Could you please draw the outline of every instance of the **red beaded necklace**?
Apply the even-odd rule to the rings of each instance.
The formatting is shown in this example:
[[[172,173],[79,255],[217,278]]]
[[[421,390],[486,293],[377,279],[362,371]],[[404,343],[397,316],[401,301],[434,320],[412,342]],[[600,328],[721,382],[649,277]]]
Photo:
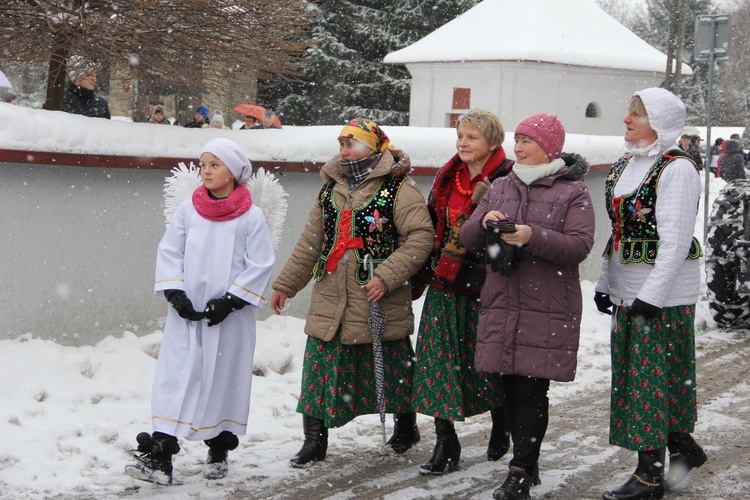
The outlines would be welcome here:
[[[460,176],[460,170],[457,170],[454,177],[455,185],[458,191],[461,195],[469,197],[474,193],[471,189],[464,189],[461,183]]]

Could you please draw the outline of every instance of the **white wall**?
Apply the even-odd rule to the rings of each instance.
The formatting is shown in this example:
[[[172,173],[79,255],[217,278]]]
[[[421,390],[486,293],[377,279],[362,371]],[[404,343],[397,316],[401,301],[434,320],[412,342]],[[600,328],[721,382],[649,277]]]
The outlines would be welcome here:
[[[408,63],[407,68],[411,74],[410,126],[433,127],[446,127],[451,112],[453,88],[471,88],[471,107],[485,108],[497,114],[506,128],[512,130],[522,120],[534,114],[543,112],[558,115],[569,133],[601,135],[622,135],[622,120],[625,116],[629,99],[634,91],[661,84],[662,77],[658,74],[565,66],[543,63],[482,61],[457,63]],[[585,111],[590,101],[598,104],[600,115],[596,118],[585,118]]]
[[[0,338],[12,338],[28,333],[38,338],[49,338],[68,345],[94,344],[108,335],[119,335],[126,330],[141,334],[162,328],[167,302],[153,295],[155,252],[164,230],[162,189],[167,170],[83,167],[0,163],[0,209],[4,215],[1,223],[3,243],[0,247]],[[276,275],[288,258],[303,229],[307,216],[322,182],[316,173],[298,173],[279,176],[280,183],[289,194],[289,210],[277,256]],[[604,172],[587,176],[597,210],[598,240],[608,235],[606,217],[602,209]],[[310,286],[289,302],[286,314],[304,318],[309,305]],[[595,251],[582,268],[582,277],[592,280],[596,278],[603,241],[598,241]],[[431,187],[432,176],[415,177],[425,195]],[[266,306],[258,317],[263,318],[271,313]]]

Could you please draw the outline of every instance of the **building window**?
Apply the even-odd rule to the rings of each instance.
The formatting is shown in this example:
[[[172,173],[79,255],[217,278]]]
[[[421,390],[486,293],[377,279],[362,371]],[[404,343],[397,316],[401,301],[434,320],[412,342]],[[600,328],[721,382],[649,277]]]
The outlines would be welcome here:
[[[470,107],[470,100],[471,88],[453,88],[452,110],[468,110]]]
[[[452,103],[452,112],[448,114],[448,127],[455,128],[457,120],[463,113],[457,113],[454,111],[463,110],[468,110],[471,106],[470,102],[471,100],[471,88],[453,88]]]
[[[585,116],[588,118],[598,117],[599,115],[599,111],[598,106],[596,103],[592,102],[590,103],[589,103],[586,109]]]

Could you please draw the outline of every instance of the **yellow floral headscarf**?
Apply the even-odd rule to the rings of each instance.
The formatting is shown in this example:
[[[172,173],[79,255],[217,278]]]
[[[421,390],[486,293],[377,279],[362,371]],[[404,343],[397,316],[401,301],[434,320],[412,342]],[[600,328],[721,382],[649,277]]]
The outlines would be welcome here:
[[[339,137],[348,137],[362,143],[375,152],[382,153],[387,149],[394,149],[388,137],[376,123],[370,120],[363,118],[357,118],[350,121],[342,130]]]

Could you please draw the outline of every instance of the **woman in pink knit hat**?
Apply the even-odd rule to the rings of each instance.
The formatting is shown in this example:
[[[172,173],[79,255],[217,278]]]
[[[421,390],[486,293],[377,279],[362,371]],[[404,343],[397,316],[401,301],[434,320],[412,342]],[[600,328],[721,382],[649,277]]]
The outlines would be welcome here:
[[[481,304],[476,347],[475,370],[501,374],[506,398],[505,403],[513,444],[513,454],[507,479],[492,495],[497,499],[529,499],[529,486],[540,483],[537,473],[541,446],[547,427],[549,412],[548,389],[552,380],[564,382],[574,380],[576,370],[582,303],[578,266],[588,255],[594,243],[594,212],[591,198],[583,177],[588,170],[588,163],[579,155],[562,153],[566,132],[556,116],[539,113],[521,122],[515,132],[515,165],[507,176],[497,178],[470,218],[461,228],[460,240],[471,251],[486,251],[487,275],[480,297]]]

